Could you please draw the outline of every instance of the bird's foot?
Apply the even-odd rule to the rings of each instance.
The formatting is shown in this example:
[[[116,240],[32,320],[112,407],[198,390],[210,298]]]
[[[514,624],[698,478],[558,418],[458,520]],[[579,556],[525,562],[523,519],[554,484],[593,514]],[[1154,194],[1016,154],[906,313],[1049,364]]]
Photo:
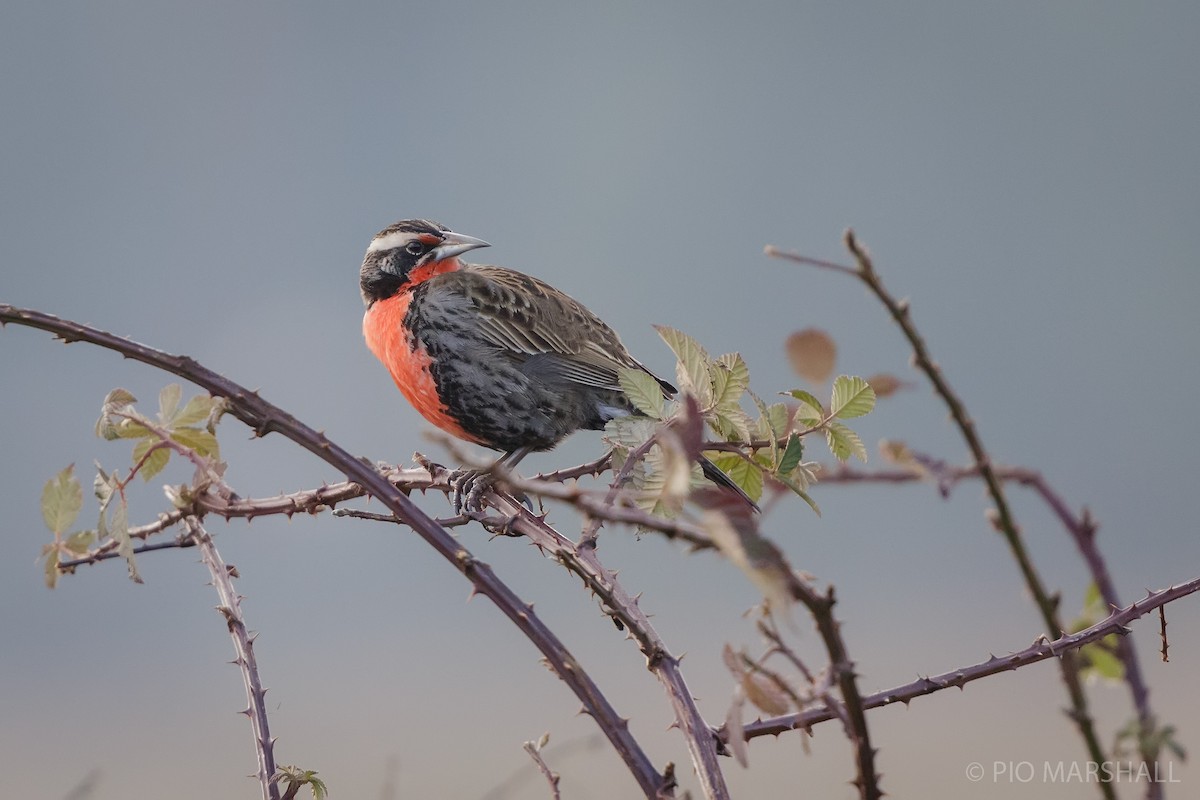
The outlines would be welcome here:
[[[491,488],[495,481],[495,477],[490,471],[474,469],[467,470],[457,470],[451,473],[448,478],[451,489],[451,501],[455,514],[471,513],[479,513],[482,509],[482,495]]]
[[[492,470],[467,469],[454,471],[450,474],[449,479],[452,506],[456,514],[473,514],[481,511],[484,494],[495,487],[498,477]],[[533,513],[532,502],[527,495],[521,493],[511,495]]]

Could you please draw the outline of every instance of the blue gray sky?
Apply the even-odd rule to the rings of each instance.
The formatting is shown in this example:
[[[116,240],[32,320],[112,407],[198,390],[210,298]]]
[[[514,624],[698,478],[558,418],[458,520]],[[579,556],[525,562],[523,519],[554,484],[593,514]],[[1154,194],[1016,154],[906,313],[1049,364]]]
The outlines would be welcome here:
[[[605,4],[584,8],[552,3],[21,3],[0,9],[0,300],[53,312],[184,354],[251,386],[358,454],[403,463],[416,448],[443,457],[362,343],[356,270],[372,234],[400,217],[428,216],[495,245],[476,255],[550,280],[608,319],[642,361],[669,373],[672,359],[650,324],[684,328],[714,352],[743,352],[760,395],[797,386],[781,347],[790,331],[816,325],[837,338],[841,372],[893,372],[919,383],[857,426],[870,446],[885,436],[956,462],[966,453],[882,310],[853,281],[764,258],[766,243],[841,260],[840,234],[853,225],[894,292],[911,300],[914,317],[998,462],[1038,467],[1073,506],[1090,506],[1119,588],[1127,599],[1200,573],[1193,509],[1200,187],[1199,10],[1185,3]],[[128,452],[91,434],[104,393],[123,385],[149,405],[168,377],[81,344],[68,347],[12,326],[0,333],[5,553],[0,572],[0,765],[12,796],[61,798],[94,771],[94,798],[256,796],[239,676],[205,571],[190,552],[142,558],[146,586],[129,584],[119,564],[87,569],[47,593],[34,560],[45,537],[37,504],[43,482],[65,464],[122,466]],[[401,528],[323,517],[211,525],[226,559],[237,565],[264,672],[280,760],[319,770],[337,797],[377,797],[390,780],[399,797],[475,798],[516,772],[536,780],[520,742],[551,732],[549,756],[569,797],[627,796],[635,787],[606,748],[570,750],[595,730],[514,629],[426,547]],[[945,503],[928,488],[816,488],[821,520],[795,502],[764,522],[797,566],[839,587],[841,618],[867,692],[1023,647],[1043,631],[1001,540],[987,529],[980,487],[964,485]],[[1082,760],[1052,664],[871,714],[886,789],[896,796],[1011,798],[1028,786],[964,779],[966,763]],[[611,529],[600,549],[679,653],[707,718],[722,720],[731,690],[719,649],[755,641],[742,612],[757,600],[752,586],[728,563]],[[579,585],[525,544],[465,530],[458,535],[544,614],[627,715],[657,763],[687,761],[659,687]],[[753,743],[750,771],[728,766],[736,796],[851,796],[849,751],[835,728],[821,728],[807,757],[795,736]],[[1194,599],[1171,606],[1172,663],[1158,662],[1156,624],[1134,627],[1155,703],[1193,752],[1200,738],[1194,676],[1200,616]],[[221,430],[230,483],[243,495],[275,494],[339,479],[332,471],[279,440],[255,441],[232,419]],[[1047,584],[1062,590],[1065,618],[1079,606],[1088,579],[1070,543],[1036,499],[1013,489],[1014,506]],[[1106,742],[1131,714],[1125,689],[1097,684],[1090,691]],[[531,470],[573,464],[600,452],[599,436],[585,433],[528,463]],[[188,478],[180,469],[135,495],[134,519],[150,520],[163,504],[157,485]],[[1095,797],[1094,786],[1043,787],[1062,797]],[[820,664],[817,638],[806,630],[797,647]],[[1184,796],[1196,770],[1174,764]],[[510,796],[541,796],[532,781]]]

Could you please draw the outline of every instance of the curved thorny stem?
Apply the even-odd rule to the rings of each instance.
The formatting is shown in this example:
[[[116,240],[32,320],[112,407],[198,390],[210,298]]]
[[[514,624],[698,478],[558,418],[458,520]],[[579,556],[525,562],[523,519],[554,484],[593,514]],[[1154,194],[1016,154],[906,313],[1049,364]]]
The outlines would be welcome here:
[[[990,518],[994,527],[1003,536],[1033,598],[1049,635],[1056,635],[1065,629],[1058,614],[1057,601],[1046,588],[1033,563],[1010,508],[1003,486],[992,466],[992,460],[983,445],[973,420],[929,352],[924,340],[912,321],[909,302],[894,297],[885,288],[868,253],[859,243],[852,230],[847,230],[844,243],[857,263],[856,268],[785,252],[769,246],[765,249],[768,255],[807,265],[851,275],[859,279],[884,306],[897,324],[912,348],[914,364],[926,375],[947,407],[968,448],[995,506]],[[1070,716],[1078,728],[1092,762],[1101,763],[1105,758],[1079,677],[1079,666],[1074,654],[1068,653],[1061,661],[1061,674],[1071,701]],[[1100,792],[1109,800],[1115,800],[1115,792],[1110,783],[1100,782]]]
[[[208,567],[212,583],[222,603],[216,608],[225,618],[237,656],[234,662],[242,673],[247,696],[247,707],[244,712],[251,722],[258,761],[256,776],[262,790],[263,800],[281,800],[278,785],[273,779],[275,775],[274,741],[270,735],[265,703],[266,690],[262,685],[253,649],[253,637],[248,631],[241,611],[240,598],[233,585],[231,570],[221,558],[211,536],[194,516],[187,516],[184,521],[188,537],[199,547],[203,563]]]
[[[421,510],[371,465],[357,458],[326,437],[252,391],[186,357],[170,354],[97,329],[37,311],[0,304],[0,323],[10,322],[51,332],[66,342],[87,341],[186,379],[229,402],[229,412],[261,436],[276,431],[326,462],[362,487],[411,528],[466,577],[478,593],[487,597],[540,649],[550,667],[569,686],[603,730],[647,797],[658,797],[668,782],[654,767],[611,704],[563,644],[532,611],[493,571],[454,539],[449,532]]]
[[[1148,593],[1145,598],[1113,613],[1105,619],[1079,632],[1050,641],[1043,637],[1027,648],[1003,657],[992,656],[985,661],[961,667],[863,697],[863,709],[870,709],[898,703],[907,704],[916,698],[949,688],[962,688],[968,683],[1006,671],[1011,671],[1040,661],[1061,657],[1082,647],[1114,634],[1127,638],[1129,623],[1171,602],[1200,591],[1200,576],[1160,591]],[[825,706],[817,706],[803,711],[746,724],[742,732],[746,738],[777,734],[794,729],[803,729],[836,718],[835,712]],[[727,738],[729,732],[721,730],[722,739]]]

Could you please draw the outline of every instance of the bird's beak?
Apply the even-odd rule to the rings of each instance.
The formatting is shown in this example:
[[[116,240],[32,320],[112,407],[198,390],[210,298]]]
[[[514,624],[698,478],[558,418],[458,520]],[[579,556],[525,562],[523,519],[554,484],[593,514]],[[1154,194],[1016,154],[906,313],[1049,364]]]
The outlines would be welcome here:
[[[456,257],[467,252],[478,248],[489,247],[489,243],[477,238],[452,232],[446,232],[441,243],[431,251],[433,258],[428,261],[439,261],[450,258]]]

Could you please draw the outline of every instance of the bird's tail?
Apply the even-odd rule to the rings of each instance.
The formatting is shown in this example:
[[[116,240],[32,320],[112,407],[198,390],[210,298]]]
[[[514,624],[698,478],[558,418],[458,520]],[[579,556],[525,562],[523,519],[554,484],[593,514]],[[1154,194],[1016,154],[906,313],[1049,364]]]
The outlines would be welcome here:
[[[700,455],[699,462],[705,477],[714,484],[736,494],[756,512],[761,510],[752,498],[725,473],[704,455]]]

